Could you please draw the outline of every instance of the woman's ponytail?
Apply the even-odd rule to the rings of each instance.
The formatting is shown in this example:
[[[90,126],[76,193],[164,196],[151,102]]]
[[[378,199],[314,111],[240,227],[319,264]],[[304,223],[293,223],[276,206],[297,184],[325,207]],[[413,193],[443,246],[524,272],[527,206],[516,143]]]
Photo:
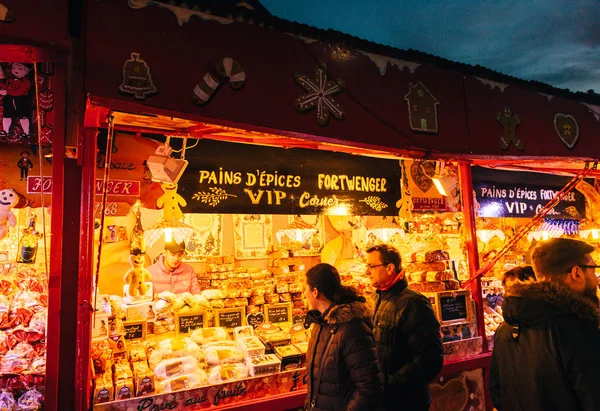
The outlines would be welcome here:
[[[367,300],[364,297],[360,296],[354,288],[346,286],[341,286],[334,294],[332,303],[337,304],[345,304],[357,301],[364,302]]]

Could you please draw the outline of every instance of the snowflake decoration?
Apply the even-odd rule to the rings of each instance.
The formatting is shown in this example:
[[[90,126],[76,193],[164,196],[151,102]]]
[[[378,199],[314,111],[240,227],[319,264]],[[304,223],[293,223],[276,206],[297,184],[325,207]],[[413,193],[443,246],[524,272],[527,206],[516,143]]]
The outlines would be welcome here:
[[[337,120],[343,120],[344,116],[344,112],[341,106],[333,99],[332,95],[341,92],[344,87],[342,80],[328,80],[326,72],[318,66],[315,73],[315,79],[309,78],[306,74],[300,73],[295,73],[295,80],[308,94],[298,97],[295,101],[294,105],[296,109],[301,112],[307,111],[317,106],[317,120],[320,126],[325,126],[329,122],[330,112]]]

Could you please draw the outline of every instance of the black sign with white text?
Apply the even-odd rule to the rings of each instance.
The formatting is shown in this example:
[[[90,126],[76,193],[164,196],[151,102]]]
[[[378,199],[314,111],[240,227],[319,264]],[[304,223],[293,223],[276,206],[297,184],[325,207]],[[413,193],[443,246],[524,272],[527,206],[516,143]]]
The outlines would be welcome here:
[[[189,164],[179,183],[178,193],[186,199],[188,205],[182,209],[187,213],[233,213],[310,214],[335,213],[340,212],[357,215],[397,215],[396,201],[400,199],[400,167],[398,161],[307,149],[287,149],[221,142],[209,140],[200,140],[197,145],[187,150],[186,155]]]
[[[561,188],[535,186],[523,184],[505,184],[481,182],[474,184],[476,198],[480,206],[478,216],[483,217],[521,217],[530,218],[536,215],[547,203],[553,199]],[[573,190],[549,212],[548,216],[580,219],[585,217],[585,198],[579,191]]]

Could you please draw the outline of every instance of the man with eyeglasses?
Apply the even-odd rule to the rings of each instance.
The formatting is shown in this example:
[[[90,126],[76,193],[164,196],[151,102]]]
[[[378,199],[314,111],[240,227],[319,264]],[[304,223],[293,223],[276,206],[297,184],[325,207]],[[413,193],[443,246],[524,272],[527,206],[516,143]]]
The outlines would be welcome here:
[[[420,293],[410,289],[401,266],[401,258],[399,252],[392,246],[384,244],[371,247],[367,250],[367,274],[378,295],[374,317],[374,336],[380,364],[384,374],[385,388],[383,410],[403,410],[420,411],[429,409],[430,399],[428,385],[441,370],[443,363],[443,350],[439,323],[428,299]]]
[[[490,377],[490,389],[493,404],[499,411],[508,410],[567,410],[571,411],[600,409],[600,319],[597,294],[598,282],[595,272],[600,266],[595,263],[591,255],[595,248],[585,242],[566,238],[556,238],[542,242],[534,248],[531,258],[537,282],[515,282],[507,288],[503,311],[505,322],[496,330]]]

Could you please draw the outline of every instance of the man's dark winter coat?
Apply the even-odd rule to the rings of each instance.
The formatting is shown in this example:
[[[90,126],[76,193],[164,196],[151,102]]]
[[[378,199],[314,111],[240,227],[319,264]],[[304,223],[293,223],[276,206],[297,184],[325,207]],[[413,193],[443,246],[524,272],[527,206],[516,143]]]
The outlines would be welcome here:
[[[443,365],[443,350],[439,323],[428,299],[419,293],[408,288],[404,278],[386,291],[378,291],[378,298],[374,319],[374,335],[380,363],[384,374],[385,390],[383,407],[387,410],[404,409],[414,411],[428,410],[430,402],[428,385],[440,371]]]
[[[490,378],[490,389],[494,406],[500,411],[583,410],[600,410],[600,355],[599,314],[597,305],[565,286],[545,281],[531,284],[517,283],[509,289],[510,296],[506,298],[503,308],[505,322],[496,331]]]
[[[319,312],[311,311],[307,318],[307,324],[314,322],[307,353],[308,392],[304,407],[308,410],[339,410],[360,411],[375,410],[380,404],[383,392],[382,376],[376,354],[372,331],[371,313],[366,304],[358,300],[352,303],[336,305],[326,311],[322,317]]]

